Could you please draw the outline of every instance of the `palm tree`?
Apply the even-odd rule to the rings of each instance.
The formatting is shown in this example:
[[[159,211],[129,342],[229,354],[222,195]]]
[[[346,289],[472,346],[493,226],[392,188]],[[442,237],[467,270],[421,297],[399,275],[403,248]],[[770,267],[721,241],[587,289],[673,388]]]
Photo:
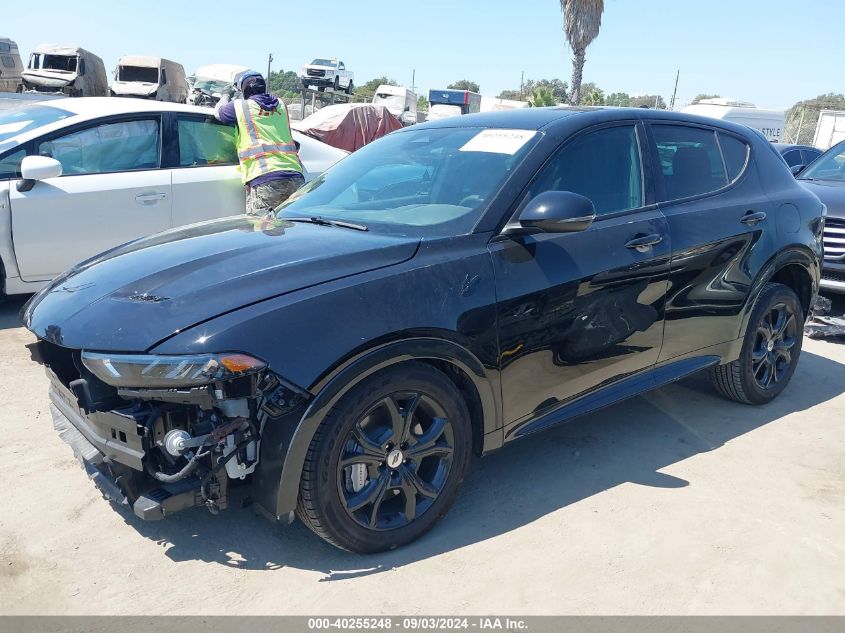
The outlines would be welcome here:
[[[571,104],[576,105],[580,103],[581,97],[581,86],[586,49],[599,33],[604,5],[604,0],[560,0],[561,7],[563,14],[563,29],[567,40],[574,54],[571,88]]]
[[[551,90],[547,88],[540,87],[534,89],[528,100],[528,107],[539,107],[552,106],[556,105],[554,96]]]

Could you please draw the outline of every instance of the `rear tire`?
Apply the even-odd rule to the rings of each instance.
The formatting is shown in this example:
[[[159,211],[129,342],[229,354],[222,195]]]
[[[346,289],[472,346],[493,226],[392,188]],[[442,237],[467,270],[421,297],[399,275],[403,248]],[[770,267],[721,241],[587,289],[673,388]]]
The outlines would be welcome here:
[[[454,384],[440,371],[424,363],[412,361],[378,372],[354,387],[338,401],[317,430],[308,450],[301,478],[297,514],[304,523],[320,537],[339,548],[362,553],[390,550],[415,540],[433,527],[452,505],[467,471],[471,448],[471,426],[466,404]]]
[[[354,87],[353,82],[354,81],[350,80],[346,88],[346,92],[349,96],[353,93]]]
[[[736,361],[710,369],[711,382],[718,393],[728,399],[747,404],[764,404],[773,400],[785,389],[795,370],[802,349],[804,317],[799,299],[789,287],[776,283],[767,283],[761,291],[751,315],[739,357]]]

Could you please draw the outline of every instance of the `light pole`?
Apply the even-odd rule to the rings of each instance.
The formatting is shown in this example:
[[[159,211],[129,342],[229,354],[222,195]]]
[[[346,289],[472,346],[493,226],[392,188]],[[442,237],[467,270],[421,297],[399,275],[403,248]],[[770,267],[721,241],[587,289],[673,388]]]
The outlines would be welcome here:
[[[271,67],[271,63],[273,60],[273,54],[269,52],[268,59],[267,74],[266,79],[267,85],[269,89],[270,77]]]

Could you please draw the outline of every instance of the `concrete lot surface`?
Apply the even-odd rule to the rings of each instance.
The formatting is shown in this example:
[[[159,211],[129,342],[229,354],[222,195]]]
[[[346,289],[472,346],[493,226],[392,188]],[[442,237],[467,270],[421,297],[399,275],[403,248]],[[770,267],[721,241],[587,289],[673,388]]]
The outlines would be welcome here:
[[[695,377],[526,440],[476,462],[454,509],[433,532],[409,547],[383,555],[361,556],[341,552],[319,540],[300,524],[276,528],[247,508],[233,508],[215,518],[200,508],[157,523],[144,523],[104,502],[51,425],[43,370],[29,359],[30,336],[15,320],[21,299],[0,306],[0,364],[4,373],[0,390],[0,491],[0,613],[9,614],[550,614],[845,614],[845,344],[807,340],[796,375],[782,398],[760,409],[726,402],[713,395],[705,378]]]

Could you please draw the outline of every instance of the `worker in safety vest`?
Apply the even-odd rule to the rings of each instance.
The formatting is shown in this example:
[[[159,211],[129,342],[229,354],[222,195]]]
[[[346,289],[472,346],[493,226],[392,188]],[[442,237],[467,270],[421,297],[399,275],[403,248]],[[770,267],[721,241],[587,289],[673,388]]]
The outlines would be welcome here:
[[[304,183],[303,170],[292,135],[286,106],[272,95],[267,94],[265,80],[258,72],[248,71],[241,76],[237,84],[243,96],[231,102],[231,93],[224,94],[217,105],[214,116],[223,123],[237,126],[237,148],[241,174],[246,190],[246,213],[251,214],[263,214],[281,204]]]

